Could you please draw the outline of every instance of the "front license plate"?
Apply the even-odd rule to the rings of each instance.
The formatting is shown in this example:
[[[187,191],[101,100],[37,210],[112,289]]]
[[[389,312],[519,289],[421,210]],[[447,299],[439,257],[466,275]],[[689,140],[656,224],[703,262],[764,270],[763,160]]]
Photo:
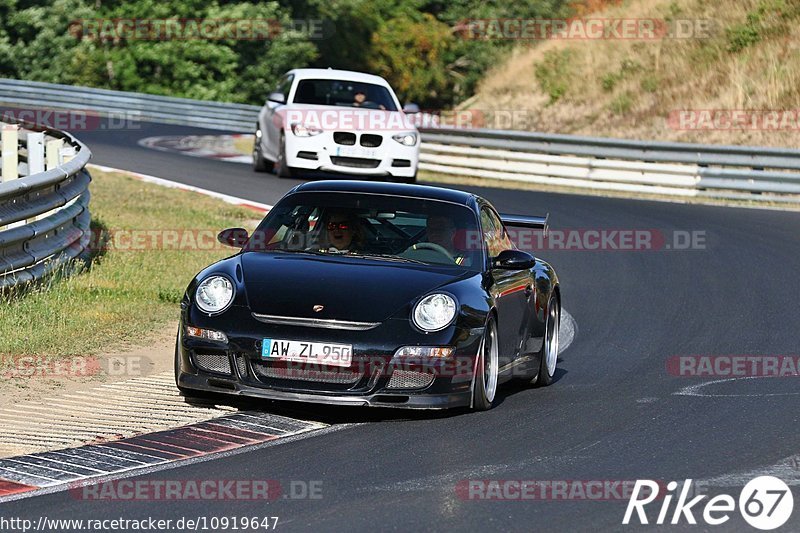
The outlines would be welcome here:
[[[337,156],[349,157],[368,158],[376,158],[377,150],[373,149],[365,148],[354,146],[347,146],[341,147],[337,147]]]
[[[347,367],[351,365],[352,359],[352,345],[335,344],[264,338],[262,345],[262,358],[275,360],[310,363]]]

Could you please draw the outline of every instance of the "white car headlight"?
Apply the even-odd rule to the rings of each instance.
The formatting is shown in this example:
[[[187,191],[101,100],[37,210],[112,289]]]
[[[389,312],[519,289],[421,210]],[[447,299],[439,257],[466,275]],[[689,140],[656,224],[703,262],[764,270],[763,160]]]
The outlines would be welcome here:
[[[307,137],[314,136],[320,134],[323,130],[319,128],[309,127],[303,124],[296,123],[291,125],[291,129],[294,135],[300,137]]]
[[[420,329],[427,332],[432,332],[441,330],[450,325],[456,316],[457,308],[455,300],[449,295],[442,293],[435,293],[425,297],[416,304],[412,315],[414,324]]]
[[[231,304],[234,294],[234,288],[232,283],[227,277],[221,276],[210,276],[201,282],[198,287],[195,294],[195,301],[199,309],[204,312],[209,314],[213,314],[222,312]]]
[[[403,134],[394,135],[392,138],[396,141],[405,146],[414,146],[417,141],[417,133],[407,133]]]

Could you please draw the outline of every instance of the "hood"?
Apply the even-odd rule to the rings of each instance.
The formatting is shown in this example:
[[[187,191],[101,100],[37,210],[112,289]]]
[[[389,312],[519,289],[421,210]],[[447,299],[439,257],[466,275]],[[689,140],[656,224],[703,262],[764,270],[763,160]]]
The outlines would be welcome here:
[[[246,252],[240,256],[248,302],[252,312],[293,317],[329,319],[371,322],[383,321],[416,298],[448,283],[473,274],[462,269],[429,267],[421,265],[344,257],[254,252]],[[325,306],[321,312],[313,312],[314,305]]]

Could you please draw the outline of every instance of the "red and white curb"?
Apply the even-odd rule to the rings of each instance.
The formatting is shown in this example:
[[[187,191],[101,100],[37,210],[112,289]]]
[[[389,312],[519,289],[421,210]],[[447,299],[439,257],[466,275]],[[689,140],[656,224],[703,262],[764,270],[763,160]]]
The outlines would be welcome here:
[[[251,156],[242,154],[235,146],[235,141],[242,138],[253,138],[252,134],[230,134],[226,135],[206,135],[158,136],[143,138],[138,141],[139,145],[146,148],[166,152],[176,152],[185,155],[236,163],[249,164],[253,161]]]
[[[329,426],[321,423],[299,420],[262,412],[242,412],[183,427],[136,436],[113,442],[86,445],[76,448],[25,455],[0,460],[0,502],[33,495],[36,491],[58,488],[69,488],[85,482],[119,477],[127,473],[137,473],[165,467],[173,463],[213,456],[222,453],[242,449],[323,429]]]
[[[262,213],[268,212],[273,206],[213,191],[150,175],[94,164],[89,164],[87,168],[107,172],[112,172],[124,175],[140,181],[170,188],[193,192],[218,199],[230,204],[255,210]]]

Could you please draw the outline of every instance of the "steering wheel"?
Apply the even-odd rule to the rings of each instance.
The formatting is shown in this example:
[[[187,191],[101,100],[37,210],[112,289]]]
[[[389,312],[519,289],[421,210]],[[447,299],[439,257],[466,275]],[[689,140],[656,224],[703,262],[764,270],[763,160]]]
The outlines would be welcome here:
[[[442,246],[438,244],[429,242],[420,242],[413,245],[406,249],[403,253],[412,252],[415,250],[429,250],[437,252],[445,256],[454,263],[456,263],[455,257],[447,250]]]

